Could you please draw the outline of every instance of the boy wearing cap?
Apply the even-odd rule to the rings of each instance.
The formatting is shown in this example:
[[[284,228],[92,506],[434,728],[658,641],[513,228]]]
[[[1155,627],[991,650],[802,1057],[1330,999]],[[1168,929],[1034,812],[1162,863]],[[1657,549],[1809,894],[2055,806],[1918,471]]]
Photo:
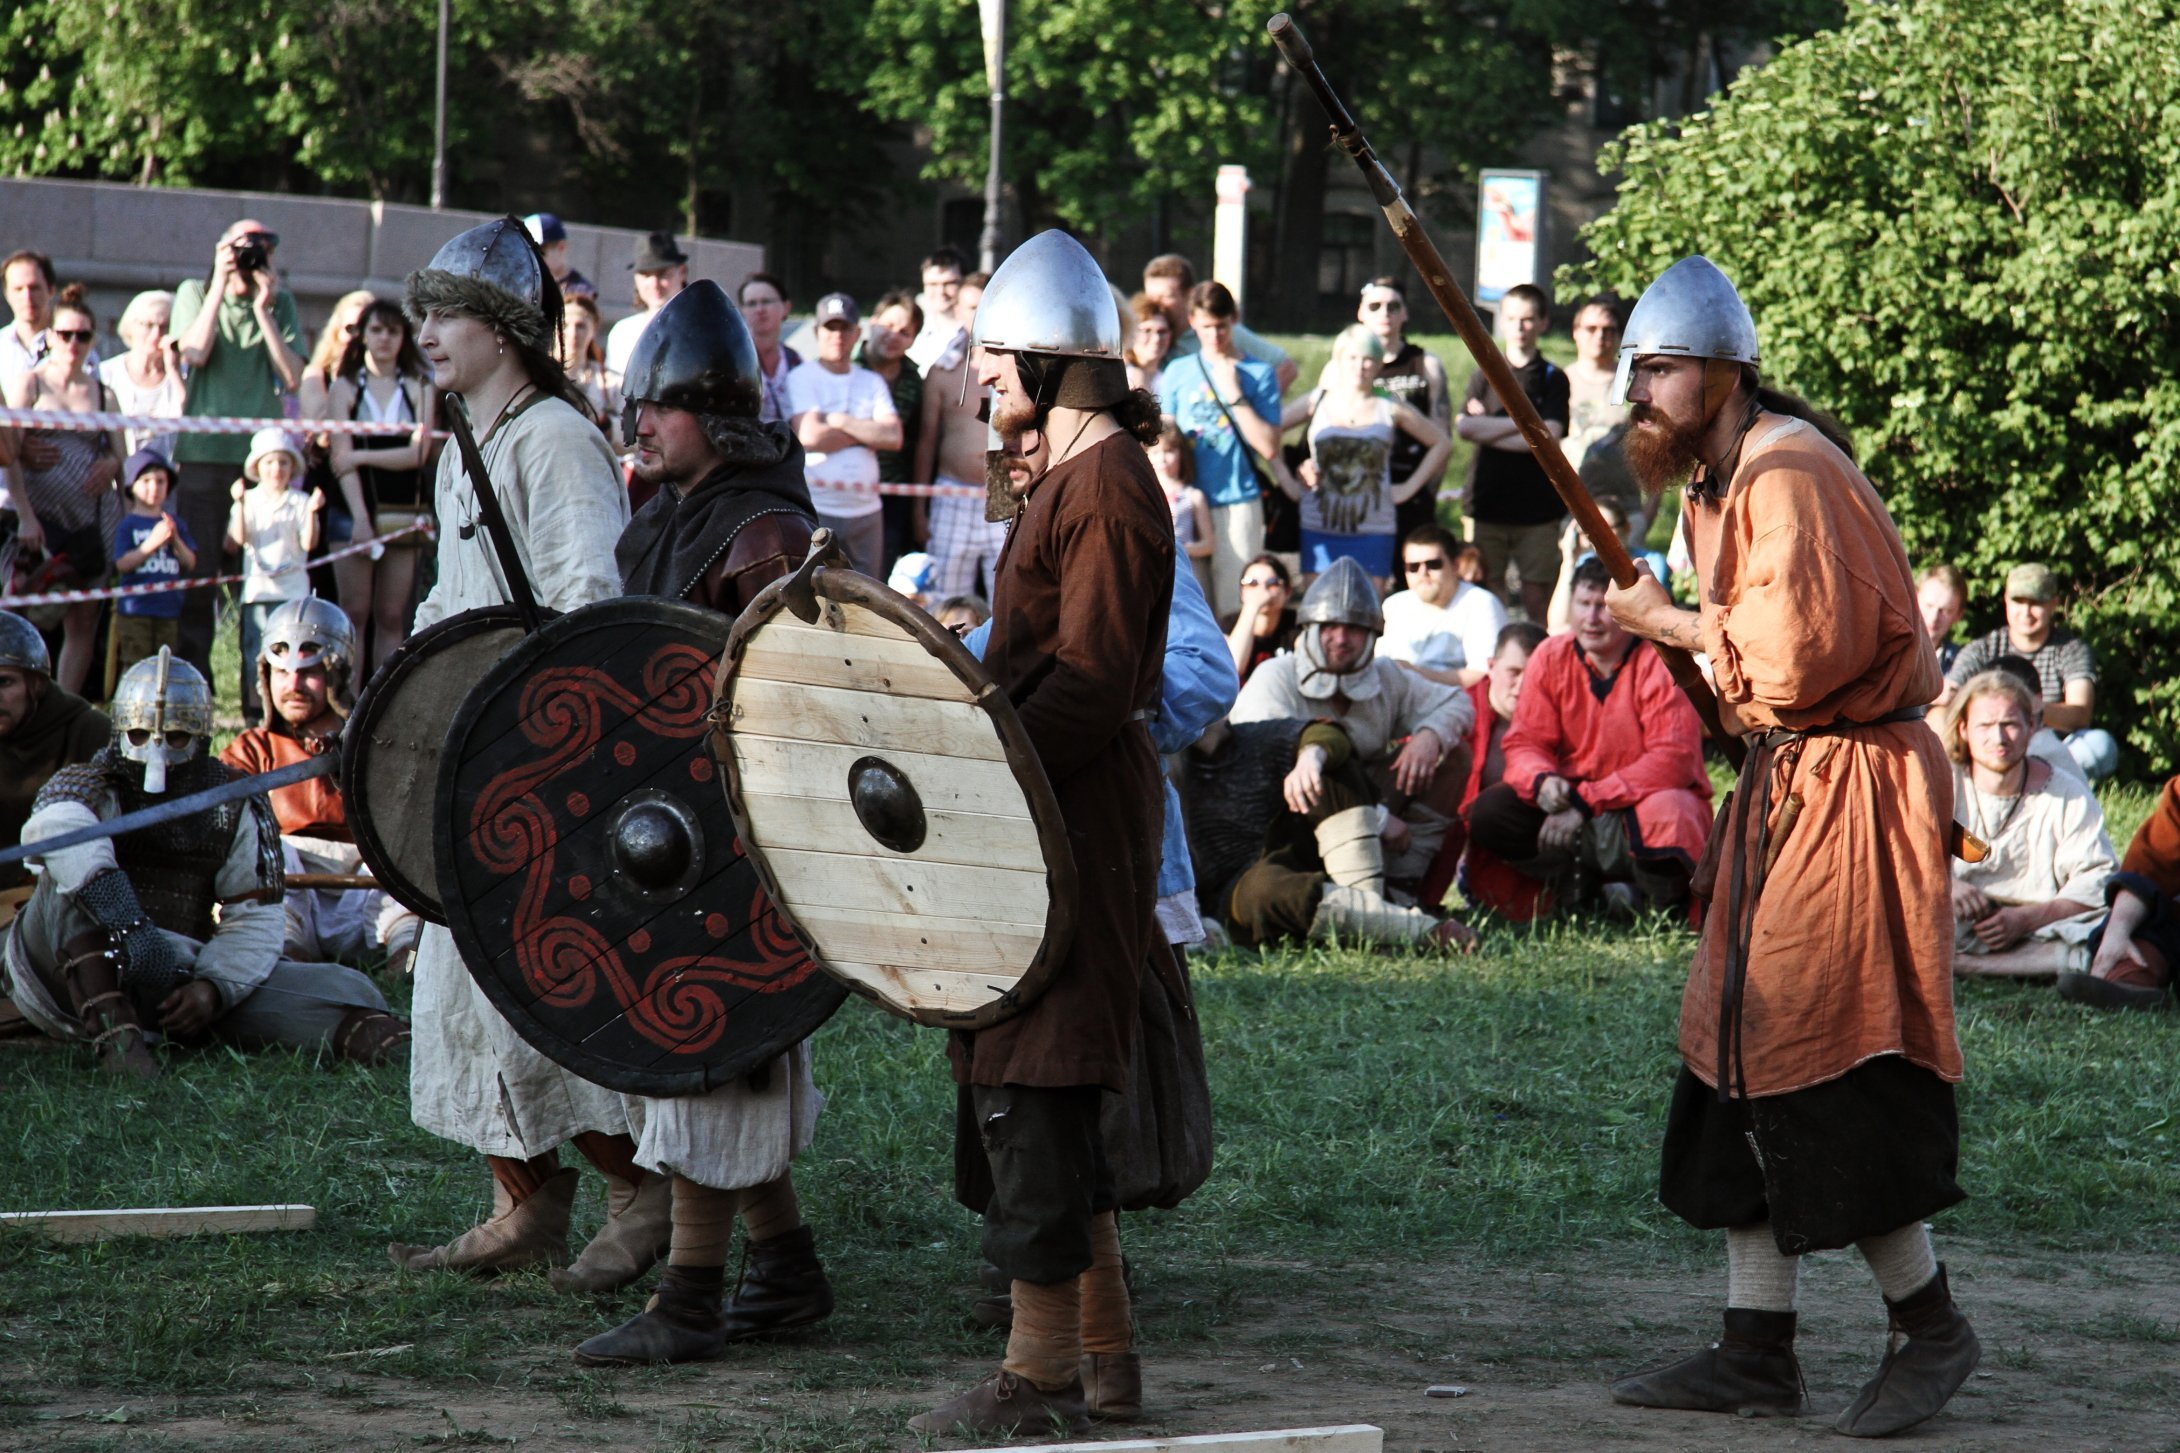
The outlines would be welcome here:
[[[597,286],[568,264],[568,238],[564,225],[555,214],[540,212],[524,218],[526,229],[538,244],[547,270],[555,281],[564,299],[580,296],[597,298]]]
[[[163,454],[149,448],[135,452],[124,464],[123,484],[131,505],[119,524],[110,547],[121,587],[173,582],[196,568],[196,553],[187,528],[164,508],[172,483],[173,468]],[[120,672],[175,643],[182,606],[182,590],[121,596],[110,632],[111,644],[105,694],[110,697]]]
[[[631,264],[634,299],[637,312],[615,323],[607,335],[606,366],[614,375],[624,375],[635,348],[656,311],[688,284],[688,258],[669,231],[653,231],[637,242]]]
[[[869,575],[880,572],[884,545],[877,451],[902,448],[903,430],[887,381],[850,361],[860,330],[856,303],[845,293],[832,293],[818,300],[814,317],[818,343],[816,358],[792,369],[786,383],[791,426],[805,450],[805,473],[820,524],[834,532],[848,552],[854,568]]]
[[[318,540],[319,517],[326,500],[320,488],[303,489],[303,463],[299,449],[284,429],[270,428],[255,432],[243,470],[243,482],[238,482],[226,532],[226,548],[243,552],[241,648],[244,717],[251,727],[259,723],[261,712],[255,678],[264,621],[280,603],[309,594],[307,561]]]
[[[1947,706],[1960,686],[2007,655],[2019,655],[2035,667],[2045,708],[2042,729],[2056,735],[2092,782],[2110,776],[2118,766],[2118,745],[2109,732],[2091,726],[2097,675],[2093,652],[2086,641],[2058,622],[2056,574],[2042,562],[2018,564],[2008,573],[2005,590],[2006,625],[1963,646],[1946,672],[1946,686],[1936,705]]]

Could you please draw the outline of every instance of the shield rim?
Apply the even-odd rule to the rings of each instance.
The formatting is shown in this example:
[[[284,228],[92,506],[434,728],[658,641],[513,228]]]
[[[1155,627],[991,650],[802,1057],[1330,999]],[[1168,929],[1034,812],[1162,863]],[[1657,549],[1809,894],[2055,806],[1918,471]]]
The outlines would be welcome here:
[[[467,915],[449,915],[445,922],[471,980],[528,1045],[585,1080],[622,1093],[661,1098],[705,1094],[773,1062],[822,1027],[846,1000],[846,987],[827,972],[808,996],[814,1009],[790,1024],[807,1027],[786,1044],[708,1062],[701,1067],[673,1070],[643,1069],[605,1058],[547,1028],[502,980],[477,973],[475,962],[492,957]],[[449,745],[463,739],[502,691],[556,644],[623,613],[642,616],[648,624],[663,624],[659,616],[680,617],[693,632],[716,632],[725,619],[720,613],[678,599],[659,596],[622,596],[605,599],[556,617],[518,643],[466,694],[448,730]],[[451,805],[458,753],[443,752],[432,826],[436,862],[444,895],[452,869],[455,823]],[[752,854],[751,859],[770,894],[774,887]],[[775,895],[774,911],[793,927]],[[706,732],[693,750],[708,750]],[[796,931],[795,940],[808,953],[807,941]]]
[[[371,731],[387,702],[400,700],[400,688],[421,661],[445,642],[458,641],[489,627],[522,629],[520,619],[512,605],[498,604],[449,615],[407,638],[364,686],[350,712],[344,735],[350,745],[344,752],[338,779],[352,840],[383,891],[433,925],[446,926],[446,918],[437,890],[436,835],[434,843],[434,880],[428,889],[409,877],[394,858],[374,824],[360,780]]]
[[[785,902],[766,855],[751,833],[731,738],[731,704],[744,648],[752,635],[785,608],[791,587],[798,587],[801,572],[772,581],[744,608],[730,633],[716,686],[710,746],[745,853],[754,863],[778,912],[815,963],[838,983],[898,1017],[923,1026],[959,1030],[987,1029],[1026,1010],[1042,993],[1068,953],[1079,909],[1077,868],[1057,799],[1028,735],[1005,692],[957,636],[904,597],[878,581],[842,566],[820,565],[808,574],[807,587],[820,599],[872,610],[900,627],[960,678],[997,732],[1006,761],[1023,793],[1043,851],[1050,892],[1044,939],[1014,986],[977,1011],[912,1009],[896,1004],[865,983],[840,977]]]

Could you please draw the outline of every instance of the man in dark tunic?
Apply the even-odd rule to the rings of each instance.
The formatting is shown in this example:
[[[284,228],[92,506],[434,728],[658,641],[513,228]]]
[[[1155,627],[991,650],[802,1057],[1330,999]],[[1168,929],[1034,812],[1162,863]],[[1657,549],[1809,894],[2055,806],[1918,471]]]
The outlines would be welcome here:
[[[1031,481],[999,562],[985,664],[1014,704],[1052,784],[1074,851],[1081,898],[1072,945],[1045,993],[1021,1014],[989,1029],[956,1035],[950,1051],[961,1092],[956,1161],[988,1161],[991,1190],[983,1233],[983,1255],[1010,1278],[1014,1319],[1002,1368],[963,1394],[910,1423],[920,1433],[1004,1434],[1019,1426],[1079,1428],[1086,1422],[1082,1371],[1085,1323],[1126,1317],[1111,1172],[1101,1150],[1102,1093],[1126,1091],[1145,955],[1159,936],[1154,913],[1163,799],[1147,721],[1158,703],[1174,564],[1171,520],[1143,447],[1157,435],[1156,403],[1125,385],[1120,319],[1101,271],[1079,243],[1048,231],[1020,247],[990,280],[971,340],[984,351],[979,380],[994,390],[993,423],[1007,452],[1029,456],[1049,446],[1052,466]]]
[[[634,350],[625,379],[623,436],[634,444],[636,479],[656,491],[629,523],[616,548],[616,562],[628,593],[682,598],[722,613],[721,633],[760,590],[804,559],[815,523],[799,444],[783,424],[761,422],[762,377],[753,343],[737,309],[716,282],[697,281],[661,306]],[[820,1099],[812,1079],[807,1043],[759,1071],[701,1096],[625,1097],[639,1167],[670,1180],[672,1233],[657,1293],[639,1315],[578,1345],[574,1360],[589,1366],[700,1361],[719,1356],[728,1342],[814,1323],[831,1313],[833,1296],[801,1212],[788,1165],[813,1133]],[[730,1298],[723,1271],[737,1213],[748,1237],[741,1277]]]

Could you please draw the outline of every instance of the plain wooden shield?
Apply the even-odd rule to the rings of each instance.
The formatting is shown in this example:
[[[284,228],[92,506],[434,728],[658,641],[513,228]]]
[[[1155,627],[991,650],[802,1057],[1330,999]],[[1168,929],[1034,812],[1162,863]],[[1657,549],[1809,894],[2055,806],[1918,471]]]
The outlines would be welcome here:
[[[1054,795],[1012,705],[969,650],[915,605],[866,576],[808,565],[769,587],[740,615],[727,646],[713,744],[742,840],[818,964],[852,989],[918,1024],[974,1029],[1001,1021],[1031,1003],[1065,953],[1076,921],[1075,867]]]
[[[770,900],[758,871],[741,850],[707,744],[726,617],[679,600],[627,596],[571,611],[522,641],[472,687],[449,730],[434,799],[435,847],[445,918],[471,976],[524,1040],[586,1079],[624,1092],[659,1096],[703,1093],[759,1069],[808,1036],[845,1001],[845,990],[818,970]]]
[[[339,783],[356,847],[380,885],[399,902],[434,923],[447,922],[439,901],[431,808],[447,732],[465,696],[524,636],[513,606],[490,606],[441,619],[402,643],[364,688],[351,714]]]

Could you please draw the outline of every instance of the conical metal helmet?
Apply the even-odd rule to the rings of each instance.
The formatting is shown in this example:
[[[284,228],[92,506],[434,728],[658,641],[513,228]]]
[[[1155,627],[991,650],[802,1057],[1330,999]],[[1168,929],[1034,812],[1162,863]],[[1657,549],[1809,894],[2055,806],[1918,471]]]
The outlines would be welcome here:
[[[1354,558],[1342,556],[1318,577],[1305,594],[1297,611],[1296,619],[1299,625],[1341,624],[1362,628],[1374,634],[1382,634],[1384,627],[1383,610],[1377,590],[1370,577]]]
[[[50,653],[41,633],[29,620],[9,612],[0,612],[0,668],[12,668],[30,672],[50,678],[52,674]]]
[[[1757,335],[1751,314],[1732,283],[1717,266],[1701,255],[1690,255],[1673,264],[1646,289],[1630,315],[1623,336],[1610,401],[1615,407],[1625,403],[1634,363],[1639,356],[1662,354],[1718,359],[1754,365],[1759,362]]]
[[[342,715],[356,653],[354,626],[345,612],[333,603],[311,595],[283,602],[270,613],[263,627],[261,647],[257,666],[260,698],[270,706],[274,699],[270,677],[274,668],[301,672],[322,666],[327,673],[327,689],[334,712]]]
[[[190,759],[208,741],[213,729],[213,697],[206,679],[191,663],[173,658],[169,648],[162,646],[157,656],[137,662],[120,679],[108,712],[114,731],[114,745],[124,759],[145,764],[144,791],[155,794],[164,791],[168,769]],[[168,743],[168,733],[186,733],[188,740],[179,747]]]
[[[544,310],[545,274],[534,244],[521,220],[507,216],[473,227],[444,243],[427,266],[408,277],[404,306],[412,321],[420,323],[426,313],[435,309],[460,311],[483,320],[535,350],[548,351],[550,343]]]
[[[1079,242],[1059,230],[1048,230],[1024,242],[993,273],[977,310],[971,336],[972,347],[1119,361],[1126,336],[1112,289],[1097,262]]]
[[[748,418],[758,418],[762,401],[762,375],[754,344],[737,307],[717,283],[707,279],[692,283],[662,306],[645,328],[623,374],[624,439],[635,438],[635,406],[646,401],[699,413]]]

